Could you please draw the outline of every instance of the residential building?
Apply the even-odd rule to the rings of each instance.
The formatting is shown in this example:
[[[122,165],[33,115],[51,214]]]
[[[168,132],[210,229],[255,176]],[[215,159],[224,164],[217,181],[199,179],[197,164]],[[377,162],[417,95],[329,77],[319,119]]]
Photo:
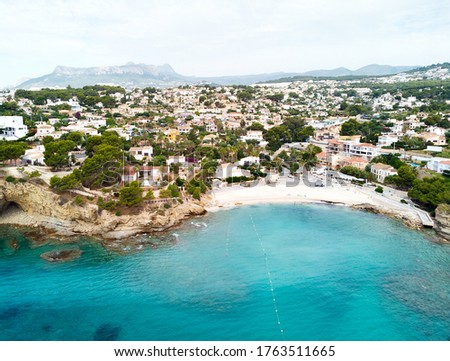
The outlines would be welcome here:
[[[121,178],[123,183],[129,183],[137,180],[139,175],[135,167],[131,166],[125,166]]]
[[[44,145],[39,145],[29,149],[25,150],[25,153],[22,158],[22,161],[27,164],[38,165],[44,165],[44,153],[45,149]]]
[[[148,160],[152,158],[153,151],[153,147],[151,146],[144,146],[140,147],[131,147],[130,150],[129,150],[136,160],[142,161],[144,158]]]
[[[167,160],[167,165],[176,164],[180,164],[184,165],[186,162],[186,157],[181,155],[178,155],[174,156],[169,156]]]
[[[180,134],[187,134],[191,131],[192,127],[190,124],[184,124],[186,125],[181,125],[177,127],[177,131],[178,130]]]
[[[427,143],[432,143],[435,145],[446,145],[446,137],[443,135],[439,135],[435,133],[427,132],[423,133],[417,134],[417,137],[421,138]]]
[[[246,136],[242,136],[241,139],[241,140],[245,141],[249,140],[250,141],[255,141],[259,142],[263,141],[263,132],[261,131],[253,130],[249,130]]]
[[[342,158],[338,161],[338,165],[341,167],[349,166],[364,170],[365,168],[369,163],[365,157],[355,156],[351,157],[346,157]]]
[[[449,171],[450,169],[450,159],[446,158],[443,158],[435,157],[430,159],[427,163],[427,168],[433,171],[435,171],[439,173],[443,173],[445,171]]]
[[[371,165],[371,173],[373,173],[376,177],[378,182],[383,183],[386,177],[389,176],[396,175],[397,171],[392,166],[385,164],[380,163],[376,163]]]
[[[240,167],[241,166],[247,166],[253,164],[258,164],[260,163],[260,159],[259,157],[249,156],[247,157],[241,158],[238,163]]]
[[[360,143],[358,144],[351,144],[349,148],[349,152],[350,156],[360,156],[365,157],[370,160],[374,157],[379,155],[379,149],[375,146],[369,143]]]
[[[41,139],[46,136],[50,136],[55,132],[55,128],[51,125],[44,123],[40,123],[36,125],[37,132],[36,130],[36,132],[35,137]]]
[[[378,137],[378,141],[377,146],[380,147],[390,146],[395,143],[399,141],[399,137],[397,135],[391,134],[384,134],[386,135],[381,135]]]
[[[0,116],[0,140],[12,141],[17,140],[26,136],[28,132],[27,126],[23,124],[23,116]]]
[[[230,163],[225,163],[218,166],[216,172],[215,177],[223,180],[229,177],[240,177],[245,176],[250,177],[251,175],[249,171],[239,168],[236,164]]]

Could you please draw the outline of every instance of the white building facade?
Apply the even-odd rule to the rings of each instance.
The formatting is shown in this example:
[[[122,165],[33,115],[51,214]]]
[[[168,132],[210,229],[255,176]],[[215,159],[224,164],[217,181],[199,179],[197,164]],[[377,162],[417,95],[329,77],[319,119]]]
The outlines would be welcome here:
[[[17,140],[26,136],[28,132],[27,126],[23,124],[23,116],[0,116],[0,140],[12,141]]]

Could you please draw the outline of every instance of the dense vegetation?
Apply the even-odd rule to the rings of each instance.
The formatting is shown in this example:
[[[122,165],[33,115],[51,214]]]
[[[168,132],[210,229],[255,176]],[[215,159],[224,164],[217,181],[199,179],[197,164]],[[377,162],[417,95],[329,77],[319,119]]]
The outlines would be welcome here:
[[[110,95],[117,93],[125,94],[125,89],[117,86],[97,85],[92,86],[86,86],[82,88],[74,88],[68,87],[65,89],[43,89],[35,91],[18,89],[15,94],[15,99],[23,98],[31,100],[36,105],[45,105],[47,98],[54,102],[59,100],[63,101],[67,101],[74,97],[77,97],[81,105],[84,105],[92,107],[101,102],[105,108],[113,108],[116,104],[116,100]]]

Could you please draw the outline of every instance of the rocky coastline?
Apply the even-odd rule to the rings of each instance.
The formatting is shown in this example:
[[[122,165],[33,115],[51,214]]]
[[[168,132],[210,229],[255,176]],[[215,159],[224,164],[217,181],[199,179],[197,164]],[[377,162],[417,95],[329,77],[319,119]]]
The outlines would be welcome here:
[[[211,208],[211,204],[191,200],[175,204],[169,208],[163,207],[149,207],[140,209],[137,213],[121,215],[105,210],[100,210],[96,204],[88,203],[77,205],[66,196],[52,192],[46,185],[34,184],[30,182],[22,183],[8,183],[0,178],[0,224],[5,224],[27,227],[32,230],[27,232],[31,238],[38,239],[48,237],[74,238],[84,236],[98,239],[105,245],[110,244],[114,246],[123,243],[127,243],[130,238],[140,234],[158,234],[169,230],[179,225],[188,218],[203,215]],[[385,215],[401,221],[411,229],[422,229],[420,220],[388,208],[369,203],[349,205],[351,209]],[[437,208],[434,228],[440,241],[445,242],[450,242],[450,206],[442,205]],[[343,205],[343,202],[323,201],[319,203]],[[17,212],[9,212],[10,207],[16,207]]]
[[[122,215],[104,210],[100,210],[96,204],[88,203],[77,205],[69,198],[51,191],[47,186],[30,183],[9,183],[0,179],[0,223],[31,228],[37,236],[47,233],[53,237],[73,237],[86,236],[100,239],[107,242],[111,241],[124,240],[132,236],[143,233],[158,233],[166,231],[178,225],[187,218],[204,214],[206,211],[201,202],[193,201],[174,204],[170,208],[160,207],[151,207],[143,208],[137,213],[126,214]],[[15,207],[17,212],[8,212]]]

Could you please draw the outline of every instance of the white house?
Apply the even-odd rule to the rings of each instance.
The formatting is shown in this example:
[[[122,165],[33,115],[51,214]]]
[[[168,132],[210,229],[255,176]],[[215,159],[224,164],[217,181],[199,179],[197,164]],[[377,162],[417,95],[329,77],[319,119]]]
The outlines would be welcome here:
[[[253,130],[249,130],[246,136],[243,136],[240,138],[244,141],[248,141],[246,140],[252,141],[256,141],[260,142],[263,141],[263,132],[261,131]]]
[[[27,126],[23,124],[23,116],[0,116],[0,140],[5,140],[10,141],[17,140],[21,138],[26,136],[28,132]]]
[[[40,139],[46,136],[50,136],[55,132],[55,128],[51,125],[44,123],[38,123],[36,127],[37,130],[35,136],[36,138],[40,138]]]
[[[418,137],[423,139],[424,141],[428,143],[432,143],[435,145],[446,145],[446,138],[444,135],[440,135],[435,133],[429,132],[424,132],[426,133],[421,133],[417,135]]]
[[[260,163],[260,159],[259,157],[249,156],[250,157],[241,158],[238,163],[240,167],[241,166],[244,166],[254,164],[258,164]]]
[[[369,143],[360,143],[358,144],[351,144],[349,148],[349,152],[350,156],[363,156],[369,159],[379,155],[379,149],[375,146]]]
[[[397,171],[392,166],[385,164],[380,163],[376,163],[376,164],[371,165],[371,173],[372,173],[377,176],[377,181],[383,183],[386,177],[389,176],[396,175]]]
[[[45,149],[43,145],[39,145],[29,149],[25,150],[25,154],[23,155],[22,160],[24,163],[36,165],[44,165],[44,151]]]
[[[381,135],[379,136],[377,146],[379,147],[390,146],[394,143],[398,142],[399,141],[399,137],[397,135],[389,134],[384,134],[386,135]]]
[[[427,168],[431,170],[435,171],[439,173],[443,173],[445,171],[449,171],[450,169],[450,159],[446,158],[443,158],[435,157],[433,158],[427,162]]]
[[[225,163],[218,166],[216,172],[215,177],[223,180],[229,177],[240,177],[244,176],[249,177],[251,176],[250,172],[237,167],[235,164],[231,163]]]
[[[184,156],[177,155],[175,156],[169,156],[166,163],[167,163],[167,165],[173,164],[177,164],[178,163],[184,165],[186,162],[186,157]]]
[[[151,146],[145,146],[141,147],[132,147],[131,146],[130,151],[135,158],[135,159],[140,161],[144,159],[144,158],[149,159],[151,159],[153,152],[153,147]]]

